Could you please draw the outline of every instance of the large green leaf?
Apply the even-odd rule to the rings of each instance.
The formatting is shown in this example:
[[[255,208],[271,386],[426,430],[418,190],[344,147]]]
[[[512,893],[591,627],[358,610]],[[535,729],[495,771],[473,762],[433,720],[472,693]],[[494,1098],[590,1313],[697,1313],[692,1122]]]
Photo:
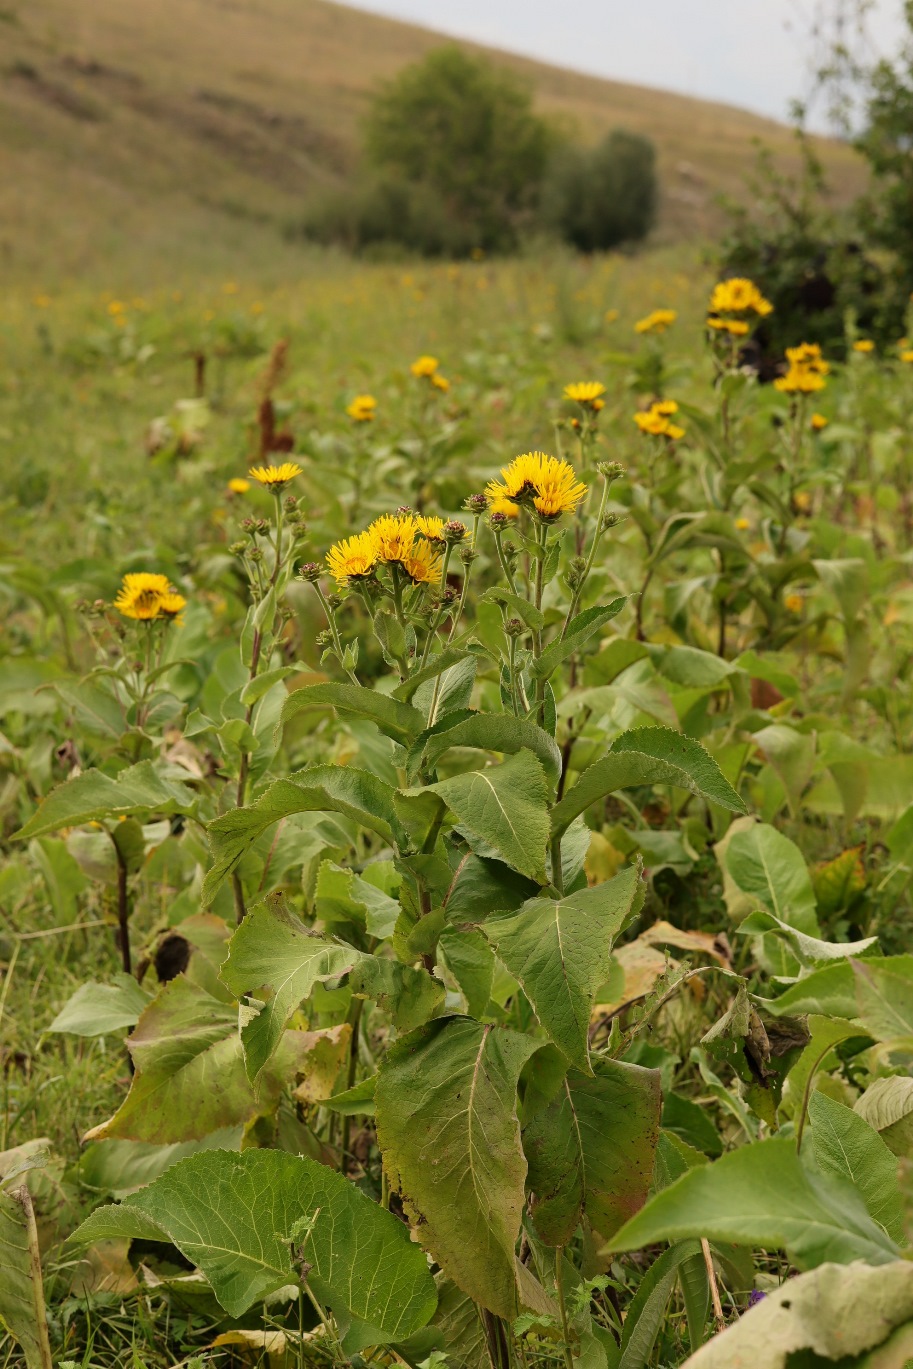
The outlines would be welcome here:
[[[793,1141],[776,1138],[744,1146],[710,1164],[693,1169],[655,1196],[608,1244],[612,1251],[634,1250],[661,1241],[697,1236],[785,1251],[799,1269],[809,1269],[826,1261],[884,1263],[898,1257],[898,1247],[870,1217],[859,1194],[852,1187],[806,1170],[798,1158]]]
[[[809,872],[801,852],[794,842],[768,824],[758,822],[746,830],[735,833],[727,845],[725,857],[726,869],[736,885],[744,894],[758,901],[763,908],[781,921],[811,937],[819,934],[815,897]]]
[[[761,935],[771,932],[783,939],[803,966],[814,968],[838,960],[858,956],[878,945],[878,938],[874,936],[850,943],[830,942],[808,935],[771,913],[758,910],[745,918],[736,929],[740,934]]]
[[[253,1149],[238,1155],[225,1151],[205,1152],[179,1162],[148,1187],[127,1197],[121,1205],[98,1208],[74,1234],[73,1243],[86,1244],[100,1239],[131,1237],[171,1242],[205,1274],[221,1304],[231,1316],[242,1316],[253,1304],[284,1285],[298,1283],[300,1268],[292,1256],[292,1245],[300,1246],[312,1289],[344,1325],[348,1318],[356,1322],[345,1341],[348,1350],[407,1337],[427,1322],[437,1304],[434,1286],[423,1252],[410,1242],[407,1228],[339,1174],[311,1160],[274,1150]]]
[[[856,990],[859,1019],[867,1031],[879,1041],[888,1041],[898,1038],[913,1038],[913,955],[905,954],[874,960],[853,961],[853,967],[856,978]]]
[[[643,1369],[648,1364],[657,1338],[661,1329],[669,1299],[686,1263],[702,1253],[700,1244],[692,1239],[672,1246],[657,1257],[642,1279],[626,1311],[618,1369]]]
[[[892,1153],[897,1157],[913,1158],[913,1077],[896,1075],[875,1080],[854,1104],[854,1111],[877,1131]]]
[[[146,760],[125,769],[114,779],[96,769],[90,769],[54,788],[41,803],[33,816],[15,835],[23,839],[90,822],[139,814],[157,813],[162,815],[191,812],[196,800],[193,792],[179,781],[165,777],[152,761]]]
[[[545,776],[541,764],[529,750],[523,749],[501,764],[462,774],[428,787],[439,795],[462,824],[492,847],[505,862],[539,884],[547,883],[545,864],[548,829],[547,793]]]
[[[574,892],[560,899],[537,898],[528,901],[516,912],[493,915],[482,924],[482,930],[507,968],[519,980],[540,1021],[554,1043],[581,1071],[590,1072],[588,1037],[590,1014],[599,988],[608,978],[614,939],[642,905],[644,890],[639,867],[632,866],[604,884]]]
[[[666,784],[678,786],[732,811],[744,813],[745,804],[725,778],[714,760],[699,743],[667,728],[636,728],[618,737],[607,755],[584,771],[569,792],[552,810],[551,825],[553,835],[561,835],[575,818],[595,802],[620,789],[648,784]]]
[[[842,960],[833,962],[791,984],[775,999],[759,1000],[765,1012],[777,1016],[792,1016],[809,1013],[853,1020],[856,1016],[857,1008],[855,979],[851,962]]]
[[[598,631],[621,611],[627,602],[627,596],[622,596],[612,601],[609,605],[592,607],[578,614],[569,624],[563,637],[547,646],[538,658],[531,663],[530,672],[533,678],[548,679],[562,662],[577,651]]]
[[[309,685],[292,692],[283,703],[280,720],[280,727],[303,709],[331,705],[343,716],[356,716],[373,721],[384,734],[401,743],[409,743],[425,726],[424,716],[408,703],[385,695],[376,690],[357,685],[331,682]]]
[[[376,833],[386,842],[393,842],[395,818],[392,787],[370,773],[347,767],[321,766],[295,773],[271,785],[254,804],[225,813],[208,826],[214,863],[204,882],[203,902],[211,902],[221,883],[234,868],[253,841],[280,819],[302,812],[338,812]]]
[[[811,1094],[808,1110],[811,1150],[815,1164],[821,1172],[846,1179],[859,1191],[871,1216],[896,1243],[902,1244],[904,1240],[902,1205],[895,1158],[876,1130],[851,1108],[817,1091]]]
[[[45,1369],[51,1362],[41,1284],[40,1260],[37,1271],[33,1268],[29,1242],[29,1226],[31,1221],[35,1252],[37,1256],[37,1235],[27,1190],[21,1188],[13,1193],[0,1190],[0,1330],[8,1331],[21,1346],[27,1369]]]
[[[392,1045],[381,1067],[375,1091],[377,1134],[390,1184],[400,1193],[421,1241],[456,1284],[488,1310],[508,1318],[516,1313],[514,1253],[522,1216],[526,1169],[516,1111],[516,1093],[520,1069],[536,1047],[535,1040],[510,1030],[482,1025],[466,1017],[438,1018]]]
[[[227,1126],[244,1125],[275,1110],[282,1088],[292,1079],[308,1054],[311,1033],[291,1031],[281,1037],[271,1067],[263,1072],[256,1094],[246,1077],[238,1026],[238,1008],[213,997],[181,974],[167,983],[144,1011],[127,1043],[135,1068],[129,1092],[114,1116],[88,1133],[87,1140],[111,1137],[163,1144],[199,1139]]]
[[[893,1339],[913,1317],[913,1264],[900,1261],[874,1268],[861,1264],[824,1264],[811,1272],[789,1279],[686,1361],[682,1369],[788,1369],[792,1366],[823,1366],[836,1361],[835,1369],[867,1369],[869,1358],[856,1358],[877,1347],[898,1344]],[[906,1352],[873,1361],[870,1369],[903,1369],[913,1349],[913,1337],[907,1343]]]
[[[659,1071],[602,1058],[594,1060],[593,1077],[571,1068],[552,1102],[533,1117],[523,1130],[523,1143],[529,1167],[528,1186],[533,1195],[532,1214],[536,1229],[546,1244],[566,1246],[583,1215],[601,1236],[608,1238],[644,1204],[650,1185],[660,1124],[661,1092]]]
[[[459,746],[485,749],[497,753],[514,754],[525,748],[533,753],[541,763],[552,786],[556,784],[561,772],[561,755],[557,744],[551,735],[532,722],[503,713],[476,713],[467,715],[455,715],[452,722],[447,718],[417,740],[414,750],[419,754],[411,762],[415,773],[420,763],[432,769],[449,748]]]
[[[136,1023],[141,1013],[149,1004],[150,996],[132,976],[119,973],[111,984],[89,982],[81,984],[50,1024],[49,1031],[91,1037],[117,1032]]]
[[[466,662],[474,659],[474,653],[461,648],[447,647],[429,660],[426,666],[395,687],[392,692],[392,698],[407,702],[412,699],[417,690],[422,686]],[[444,693],[445,683],[443,681],[440,693]]]

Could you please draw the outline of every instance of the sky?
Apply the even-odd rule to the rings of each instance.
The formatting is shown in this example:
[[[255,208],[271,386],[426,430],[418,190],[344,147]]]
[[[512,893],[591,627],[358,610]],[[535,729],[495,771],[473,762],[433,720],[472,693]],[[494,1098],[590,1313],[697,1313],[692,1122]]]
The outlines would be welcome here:
[[[347,0],[356,7],[415,22],[437,30],[593,74],[715,99],[784,120],[792,98],[807,96],[809,90],[810,28],[819,6],[826,13],[837,0],[455,0]],[[891,55],[902,33],[902,0],[874,0],[869,26],[874,52]],[[812,112],[811,123],[820,127],[825,114]]]

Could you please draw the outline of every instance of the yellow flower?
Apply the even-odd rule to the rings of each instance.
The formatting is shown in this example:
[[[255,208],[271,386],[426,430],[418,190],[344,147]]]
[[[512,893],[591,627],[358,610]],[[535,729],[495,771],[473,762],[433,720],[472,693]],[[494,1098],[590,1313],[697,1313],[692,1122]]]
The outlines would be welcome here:
[[[449,391],[450,387],[450,382],[442,375],[438,373],[434,373],[430,377],[431,384],[437,389],[445,393]]]
[[[357,395],[347,407],[346,412],[354,421],[359,423],[372,421],[375,417],[377,402],[372,395]]]
[[[489,507],[489,513],[502,515],[509,519],[516,519],[520,513],[520,507],[509,499],[505,497],[498,497],[491,500]]]
[[[236,282],[232,281],[228,281],[223,284],[222,288],[223,294],[230,295],[237,294],[239,288]]]
[[[579,382],[566,385],[564,389],[564,397],[569,400],[577,402],[583,407],[597,412],[604,407],[604,402],[600,397],[606,393],[606,386],[599,382]]]
[[[909,364],[913,363],[913,349],[903,350],[900,356],[900,360],[905,363]]]
[[[147,572],[127,573],[123,578],[122,585],[114,601],[114,606],[123,616],[140,621],[153,621],[162,614],[171,614],[171,609],[167,606],[180,601],[174,613],[180,612],[186,601],[174,591],[165,575]]]
[[[250,477],[262,485],[279,492],[288,483],[302,472],[302,468],[295,462],[289,461],[277,465],[273,464],[251,468],[249,472]]]
[[[822,358],[820,345],[804,343],[796,347],[786,349],[786,356],[789,364],[787,374],[774,380],[774,388],[781,392],[790,394],[803,393],[807,394],[817,392],[825,388],[825,377],[830,371],[829,363]]]
[[[377,540],[369,529],[334,544],[326,556],[326,560],[329,571],[339,585],[346,585],[352,580],[363,579],[373,575],[378,559],[378,551]]]
[[[114,317],[124,313],[126,307],[120,300],[113,300],[108,303],[107,308],[108,314]]]
[[[816,371],[822,375],[828,375],[830,368],[829,363],[823,359],[819,344],[803,343],[796,347],[786,349],[786,356],[791,365],[803,366]]]
[[[49,296],[45,294],[38,294],[35,297],[33,302],[36,308],[45,309],[49,307],[51,303],[51,300]]]
[[[414,584],[437,584],[441,578],[441,554],[427,541],[420,541],[412,546],[412,550],[398,562]]]
[[[739,313],[750,310],[763,317],[772,312],[773,306],[762,294],[756,285],[750,279],[735,277],[718,283],[714,288],[711,299],[710,312],[716,314],[731,312]]]
[[[801,513],[806,514],[810,512],[812,508],[812,496],[807,490],[794,493],[793,500],[796,510]]]
[[[604,322],[610,324],[616,321],[619,316],[619,309],[611,308],[604,313]]]
[[[673,400],[653,401],[648,410],[635,413],[632,417],[642,433],[654,436],[663,436],[672,441],[680,440],[685,434],[684,428],[670,421],[670,416],[678,411],[678,404]]]
[[[853,350],[858,353],[867,354],[873,352],[875,345],[874,341],[869,339],[860,339],[853,342]]]
[[[500,471],[504,482],[490,481],[485,492],[492,506],[497,500],[506,499],[516,504],[530,503],[545,521],[554,521],[563,514],[572,512],[587,493],[587,486],[579,482],[573,468],[568,462],[540,452],[534,452],[518,456]]]
[[[377,558],[385,562],[400,562],[410,554],[418,529],[416,518],[408,513],[407,514],[383,515],[372,523],[368,530],[373,537],[377,548]]]
[[[250,481],[240,476],[229,479],[227,487],[232,494],[241,495],[247,493],[250,488]]]
[[[415,522],[418,533],[429,541],[442,543],[444,539],[443,531],[445,524],[445,520],[438,516],[428,515],[416,515]]]
[[[168,618],[176,618],[186,606],[187,601],[183,596],[173,590],[161,597],[159,608],[162,615]]]
[[[819,432],[828,426],[829,420],[822,414],[816,412],[811,415],[810,423],[813,430]]]
[[[418,378],[431,378],[439,368],[439,362],[437,358],[427,355],[422,355],[413,362],[410,367],[412,375]]]
[[[750,527],[750,520],[744,517],[739,517],[735,522],[736,529],[740,531],[747,531]]]
[[[784,604],[789,613],[798,614],[802,611],[803,605],[803,599],[801,594],[793,593],[786,596],[784,600]]]
[[[677,311],[670,309],[657,309],[635,323],[634,327],[637,334],[654,333],[662,334],[677,320]]]
[[[708,327],[720,331],[724,331],[733,336],[745,336],[750,332],[749,324],[744,320],[714,317],[708,317],[706,321]]]

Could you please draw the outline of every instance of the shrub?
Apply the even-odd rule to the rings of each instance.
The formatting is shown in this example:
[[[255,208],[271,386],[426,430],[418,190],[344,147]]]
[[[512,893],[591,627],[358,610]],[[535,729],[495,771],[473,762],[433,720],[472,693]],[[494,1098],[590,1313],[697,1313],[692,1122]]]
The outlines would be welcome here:
[[[460,257],[469,255],[477,241],[470,227],[451,217],[441,196],[432,186],[386,177],[375,177],[336,189],[314,204],[302,227],[304,236],[326,245],[337,245],[352,253],[382,256],[398,252],[410,252],[429,257]]]
[[[640,240],[649,232],[655,217],[657,190],[654,146],[647,138],[624,130],[615,130],[593,149],[565,147],[554,156],[543,192],[543,223],[567,242],[585,252],[606,250],[625,242]]]

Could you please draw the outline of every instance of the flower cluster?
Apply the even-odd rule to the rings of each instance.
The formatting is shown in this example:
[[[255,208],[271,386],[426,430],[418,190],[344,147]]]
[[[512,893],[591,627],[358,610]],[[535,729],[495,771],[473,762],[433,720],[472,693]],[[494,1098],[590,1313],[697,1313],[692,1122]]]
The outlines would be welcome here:
[[[296,462],[288,461],[278,465],[273,464],[251,468],[248,475],[262,485],[278,493],[293,479],[302,473],[302,469]]]
[[[507,509],[501,507],[500,500],[516,506],[532,507],[543,522],[554,522],[564,514],[573,512],[587,493],[587,487],[578,480],[575,470],[567,461],[539,452],[518,455],[508,466],[501,469],[502,482],[490,481],[485,490],[491,512],[504,512],[511,516]]]
[[[372,421],[376,415],[377,400],[370,395],[357,395],[346,408],[347,415],[356,423],[363,423]]]
[[[707,325],[710,329],[737,337],[748,335],[751,326],[745,315],[754,314],[763,318],[772,312],[773,306],[763,295],[754,282],[746,278],[735,277],[718,283],[713,290],[708,312]]]
[[[773,384],[778,391],[788,394],[810,394],[824,389],[826,377],[829,371],[829,365],[822,357],[819,344],[804,343],[797,347],[787,349],[786,354],[788,365],[786,374],[776,379]]]
[[[422,355],[411,364],[410,369],[413,376],[421,380],[427,380],[431,386],[445,393],[450,389],[450,383],[440,372],[439,368],[440,364],[438,359],[429,355]]]
[[[372,578],[382,564],[397,567],[415,584],[437,585],[441,576],[441,556],[439,548],[446,542],[447,526],[440,517],[416,515],[407,510],[379,517],[365,530],[332,546],[326,558],[329,574],[342,586]]]
[[[606,391],[605,385],[600,382],[579,382],[566,385],[564,389],[564,397],[579,404],[585,409],[593,413],[598,413],[606,404],[602,397]]]
[[[673,442],[685,436],[685,429],[672,421],[672,416],[678,412],[678,404],[671,400],[660,400],[651,404],[648,410],[635,412],[633,418],[639,429],[645,434],[664,437]]]
[[[663,334],[677,319],[677,311],[670,309],[659,308],[654,310],[649,314],[635,323],[634,328],[637,334]]]
[[[176,619],[186,605],[186,599],[175,590],[165,575],[148,572],[127,573],[123,578],[122,585],[114,601],[114,606],[122,616],[135,620],[147,622],[164,620],[169,621]]]

